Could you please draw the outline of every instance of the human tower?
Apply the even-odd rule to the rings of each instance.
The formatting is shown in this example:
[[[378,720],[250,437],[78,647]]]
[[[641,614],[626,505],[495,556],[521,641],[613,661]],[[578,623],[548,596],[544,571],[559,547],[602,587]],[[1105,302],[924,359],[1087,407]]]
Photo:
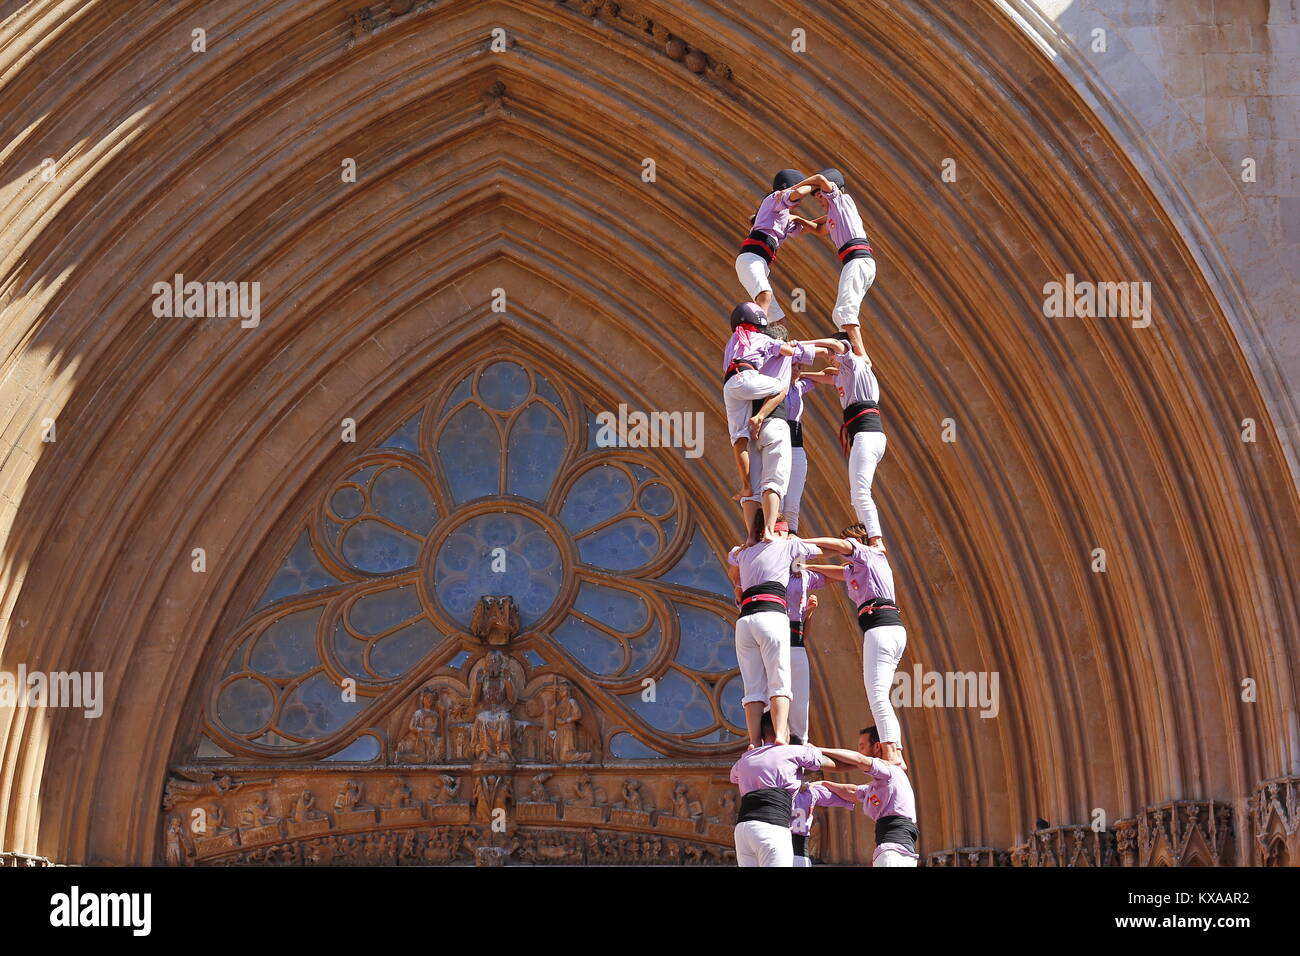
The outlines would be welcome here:
[[[736,272],[750,299],[734,307],[724,359],[723,397],[738,479],[736,498],[741,504],[748,536],[728,557],[739,612],[735,635],[749,745],[730,773],[741,794],[735,832],[737,861],[740,866],[810,866],[806,848],[814,811],[818,806],[860,807],[875,823],[874,866],[917,866],[915,800],[904,760],[900,724],[888,697],[906,640],[871,484],[886,447],[878,382],[863,343],[858,310],[876,275],[875,255],[842,173],[832,168],[810,176],[788,168],[776,174],[736,258]],[[806,629],[820,589],[830,580],[842,582],[856,609],[862,637],[864,691],[874,721],[861,731],[857,750],[815,747],[808,742],[809,678]],[[818,385],[833,385],[843,410],[840,442],[845,456],[849,499],[858,520],[835,537],[799,537],[800,504],[808,468],[801,425],[805,394]],[[841,266],[832,336],[800,341],[790,336],[770,283],[771,269],[784,242],[804,234],[827,236],[836,247]],[[865,785],[803,779],[816,771],[862,771],[870,778]],[[825,214],[811,221],[795,212],[811,193]],[[814,371],[820,358],[831,363]]]

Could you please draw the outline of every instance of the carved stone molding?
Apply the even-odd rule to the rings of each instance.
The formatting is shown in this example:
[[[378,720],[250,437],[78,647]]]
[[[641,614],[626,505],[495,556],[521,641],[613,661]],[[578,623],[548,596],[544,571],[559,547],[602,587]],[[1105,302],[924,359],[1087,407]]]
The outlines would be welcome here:
[[[49,867],[59,865],[53,863],[47,858],[22,853],[8,852],[0,852],[0,868]]]
[[[1254,836],[1253,861],[1260,866],[1289,866],[1300,865],[1300,776],[1292,776],[1263,781],[1258,785],[1250,801],[1251,824]]]
[[[626,4],[605,0],[556,0],[560,6],[573,12],[607,24],[657,50],[670,59],[680,63],[691,72],[705,77],[719,85],[729,84],[732,78],[731,68],[671,31],[668,27],[652,20],[647,15],[631,12]]]
[[[1232,806],[1224,801],[1172,801],[1148,807],[1132,818],[1115,821],[1108,830],[1098,831],[1087,825],[1065,825],[1034,830],[1026,842],[1003,850],[985,847],[957,847],[926,854],[926,866],[1102,867],[1167,866],[1228,866],[1234,864],[1234,823]],[[1300,777],[1262,783],[1251,811],[1262,865],[1285,865],[1296,859],[1294,842],[1297,838],[1297,793]],[[1275,862],[1265,862],[1264,847],[1271,848]],[[1262,813],[1255,808],[1263,795]]]

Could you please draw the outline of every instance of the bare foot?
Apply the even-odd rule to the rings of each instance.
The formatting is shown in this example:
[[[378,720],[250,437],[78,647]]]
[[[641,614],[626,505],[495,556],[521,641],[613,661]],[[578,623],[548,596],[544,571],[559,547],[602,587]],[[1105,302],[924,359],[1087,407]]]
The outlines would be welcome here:
[[[775,740],[775,745],[784,746],[789,745],[788,739],[782,739],[778,737]]]
[[[775,531],[771,528],[765,527],[763,535],[763,541],[768,542],[772,542],[778,540]]]

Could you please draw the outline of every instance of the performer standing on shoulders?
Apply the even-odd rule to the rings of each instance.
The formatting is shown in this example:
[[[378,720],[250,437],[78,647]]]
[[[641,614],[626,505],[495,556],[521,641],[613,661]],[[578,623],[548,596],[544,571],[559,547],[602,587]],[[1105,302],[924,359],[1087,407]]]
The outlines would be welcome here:
[[[837,254],[842,264],[836,303],[832,315],[838,329],[859,325],[859,314],[861,303],[876,277],[876,264],[871,245],[855,203],[846,191],[844,178],[838,169],[828,169],[804,179],[795,186],[795,190],[811,187],[826,216],[802,228],[819,235],[828,235],[837,248]]]
[[[892,571],[883,548],[866,545],[867,531],[862,525],[853,525],[843,531],[844,538],[808,538],[804,542],[847,557],[844,565],[807,565],[807,570],[821,573],[830,579],[843,581],[858,611],[858,623],[863,632],[863,673],[865,690],[882,739],[881,752],[883,759],[906,768],[902,755],[900,724],[889,698],[895,672],[906,646],[907,636],[896,601]]]
[[[785,168],[774,176],[770,193],[765,197],[751,221],[753,229],[742,243],[735,265],[737,276],[746,293],[763,309],[773,322],[780,321],[785,314],[775,299],[770,282],[770,268],[783,241],[811,228],[815,223],[794,214],[791,210],[798,206],[802,199],[813,191],[813,185],[802,185],[797,189],[791,189],[805,179],[800,171]]]
[[[805,570],[793,570],[787,588],[787,598],[790,634],[790,651],[792,694],[790,707],[789,724],[791,734],[804,740],[808,739],[808,719],[810,703],[810,676],[806,643],[808,622],[819,601],[811,592],[824,586],[826,578],[818,572]]]

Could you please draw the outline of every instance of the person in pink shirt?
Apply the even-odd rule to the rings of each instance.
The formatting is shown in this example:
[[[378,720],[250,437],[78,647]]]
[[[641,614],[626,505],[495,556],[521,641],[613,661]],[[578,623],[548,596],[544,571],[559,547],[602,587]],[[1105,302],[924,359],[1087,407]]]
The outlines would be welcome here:
[[[871,763],[869,758],[858,752],[777,743],[772,715],[764,714],[760,722],[760,745],[747,750],[734,764],[730,773],[731,782],[736,784],[741,798],[734,832],[738,866],[793,866],[793,844],[790,827],[795,795],[800,790],[803,772],[827,769],[866,769]]]
[[[843,330],[847,327],[858,333],[860,346],[859,315],[861,303],[876,277],[876,264],[872,247],[855,203],[846,190],[843,174],[838,169],[828,169],[804,179],[794,187],[794,192],[810,186],[826,216],[801,227],[801,231],[828,236],[837,248],[837,255],[842,263],[836,303],[832,315],[837,328]]]
[[[831,790],[825,782],[805,782],[793,799],[792,813],[790,827],[793,846],[793,866],[798,867],[808,867],[813,864],[807,852],[807,845],[813,825],[815,808],[822,805],[835,806],[843,805],[844,801]],[[792,736],[792,744],[796,743],[796,738]]]
[[[787,525],[778,518],[773,542],[760,540],[734,549],[729,553],[727,571],[735,587],[740,614],[736,622],[735,644],[744,690],[742,701],[751,746],[757,746],[760,738],[760,721],[765,709],[770,708],[778,743],[785,744],[789,739],[788,721],[791,695],[789,624],[786,592],[792,562],[818,554],[818,546],[789,535]],[[755,517],[756,527],[762,515]]]
[[[892,571],[883,548],[866,545],[867,531],[862,525],[853,525],[842,531],[843,538],[806,539],[827,551],[844,555],[847,560],[843,565],[807,565],[807,570],[820,573],[830,579],[843,581],[849,596],[858,611],[858,622],[863,634],[863,674],[865,690],[882,739],[881,752],[883,759],[907,769],[902,756],[901,727],[889,697],[895,672],[906,647],[907,636],[896,600]]]
[[[914,792],[906,771],[883,758],[881,743],[875,727],[867,727],[861,733],[859,744],[861,750],[873,753],[866,767],[856,766],[872,778],[871,783],[861,786],[825,781],[824,786],[834,795],[820,802],[825,806],[860,807],[874,821],[876,845],[873,854],[873,867],[917,867],[919,859],[917,844],[919,837]]]
[[[774,175],[771,189],[751,219],[752,230],[743,241],[735,263],[736,273],[747,294],[776,322],[784,317],[784,312],[775,300],[770,282],[770,268],[783,242],[810,228],[814,223],[793,213],[803,198],[813,191],[814,186],[804,185],[798,189],[791,189],[805,179],[798,170],[786,169]]]
[[[818,598],[810,592],[822,588],[826,580],[820,573],[800,569],[792,572],[787,587],[787,597],[790,634],[790,660],[792,695],[790,706],[789,725],[792,736],[806,740],[808,736],[808,720],[810,704],[810,675],[806,645],[807,624],[817,606]]]

